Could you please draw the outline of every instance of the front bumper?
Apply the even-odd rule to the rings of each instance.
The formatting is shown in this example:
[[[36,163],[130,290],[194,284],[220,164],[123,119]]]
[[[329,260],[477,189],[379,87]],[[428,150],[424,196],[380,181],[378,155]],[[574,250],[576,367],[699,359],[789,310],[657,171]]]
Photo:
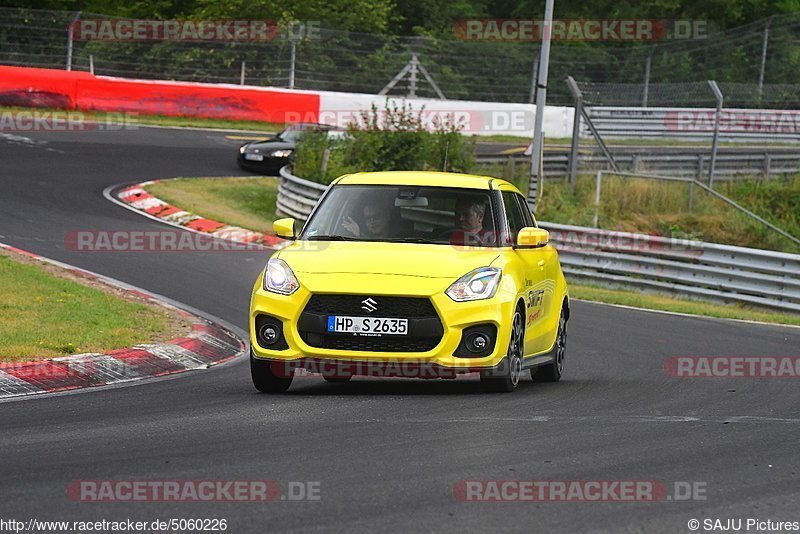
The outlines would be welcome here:
[[[263,160],[257,161],[245,159],[244,154],[240,153],[237,156],[237,161],[240,167],[260,171],[268,171],[276,173],[281,168],[292,163],[292,159],[289,157],[283,157],[279,158],[266,155]]]
[[[515,301],[500,290],[492,299],[469,302],[454,302],[441,291],[427,295],[384,292],[380,295],[373,292],[363,294],[364,298],[385,296],[418,297],[429,298],[441,322],[443,333],[440,340],[432,349],[421,352],[329,349],[309,346],[303,339],[298,329],[298,321],[312,294],[302,286],[292,295],[284,296],[265,291],[258,279],[252,295],[249,320],[251,344],[255,358],[294,363],[299,367],[309,364],[360,362],[366,364],[356,369],[367,368],[370,363],[398,364],[399,368],[414,369],[415,364],[422,366],[421,374],[428,373],[424,370],[437,368],[466,372],[494,368],[503,360],[509,342]],[[480,357],[458,357],[453,355],[458,349],[464,328],[491,323],[497,328],[497,334],[493,349],[488,355]],[[280,350],[271,350],[259,344],[256,332],[256,318],[260,315],[267,315],[281,321],[287,348]]]

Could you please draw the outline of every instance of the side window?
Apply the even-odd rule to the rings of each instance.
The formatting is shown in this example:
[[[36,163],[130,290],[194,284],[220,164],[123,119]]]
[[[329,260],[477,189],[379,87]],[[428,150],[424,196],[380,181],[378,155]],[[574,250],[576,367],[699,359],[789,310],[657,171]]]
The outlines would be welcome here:
[[[516,239],[516,237],[520,229],[526,226],[525,218],[516,198],[516,194],[512,192],[503,191],[502,196],[509,228],[511,234],[510,237],[513,243]]]
[[[529,207],[524,197],[518,194],[515,194],[518,203],[523,216],[524,224],[525,227],[536,227],[536,224]]]

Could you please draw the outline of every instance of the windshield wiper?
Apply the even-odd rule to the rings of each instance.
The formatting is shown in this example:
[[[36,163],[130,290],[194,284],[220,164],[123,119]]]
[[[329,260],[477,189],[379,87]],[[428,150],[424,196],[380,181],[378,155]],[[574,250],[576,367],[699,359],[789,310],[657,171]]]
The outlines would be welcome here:
[[[404,238],[388,238],[380,239],[380,241],[398,243],[410,243],[433,244],[446,244],[441,242],[431,240],[419,237],[406,237]]]
[[[312,240],[318,240],[341,241],[361,241],[361,239],[353,237],[338,235],[316,235],[312,236],[309,236],[305,239]]]

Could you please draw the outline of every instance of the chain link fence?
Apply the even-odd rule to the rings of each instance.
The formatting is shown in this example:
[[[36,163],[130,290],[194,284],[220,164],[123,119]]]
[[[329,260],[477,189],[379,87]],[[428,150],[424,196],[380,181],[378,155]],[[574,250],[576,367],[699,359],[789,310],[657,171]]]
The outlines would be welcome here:
[[[531,102],[539,44],[534,42],[498,42],[377,35],[341,31],[323,26],[313,37],[293,40],[283,36],[267,42],[131,41],[74,41],[72,68],[113,76],[285,87],[313,90],[378,93],[415,55],[447,98],[505,102]],[[716,79],[726,96],[726,106],[787,108],[800,106],[800,14],[776,17],[709,35],[703,39],[622,46],[618,43],[588,42],[557,42],[551,49],[548,103],[570,105],[573,99],[564,81],[569,74],[582,82],[588,105],[713,105],[705,80]],[[0,64],[63,68],[67,67],[68,27],[77,12],[0,8]],[[423,80],[415,88],[418,96],[438,98],[433,88]],[[393,88],[391,94],[405,94],[410,90],[408,76]],[[81,19],[105,19],[109,16],[80,12]]]
[[[662,83],[633,83],[599,82],[578,79],[577,82],[583,94],[585,103],[590,106],[687,107],[714,107],[715,97],[706,80],[700,81]],[[800,84],[767,84],[732,82],[718,82],[719,88],[725,96],[725,107],[744,108],[750,107],[759,108],[782,109],[797,108],[800,104]]]

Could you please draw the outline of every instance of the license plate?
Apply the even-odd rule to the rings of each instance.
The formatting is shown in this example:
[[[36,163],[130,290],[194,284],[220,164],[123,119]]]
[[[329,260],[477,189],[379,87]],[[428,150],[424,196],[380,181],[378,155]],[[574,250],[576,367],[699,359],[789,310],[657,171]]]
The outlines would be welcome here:
[[[328,316],[327,331],[334,333],[350,333],[372,335],[406,335],[408,332],[408,319],[392,318],[366,317],[342,316]]]
[[[259,154],[244,153],[244,157],[245,159],[253,161],[263,161],[264,157],[263,155]]]

